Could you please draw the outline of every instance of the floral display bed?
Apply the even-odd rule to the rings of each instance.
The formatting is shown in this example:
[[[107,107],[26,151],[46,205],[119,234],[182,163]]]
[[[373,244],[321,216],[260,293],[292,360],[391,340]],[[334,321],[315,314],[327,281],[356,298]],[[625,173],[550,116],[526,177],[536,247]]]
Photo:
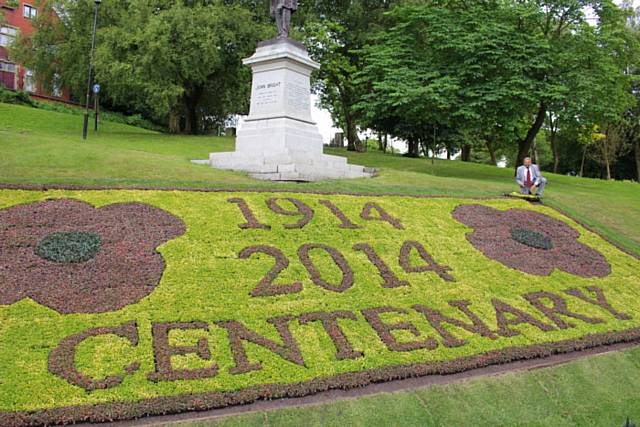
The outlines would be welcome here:
[[[348,388],[409,377],[456,373],[482,367],[640,339],[640,261],[556,210],[514,199],[419,198],[409,196],[264,192],[57,189],[41,190],[4,189],[0,191],[0,425],[7,426],[115,420],[243,404],[262,399],[302,396],[336,388]]]

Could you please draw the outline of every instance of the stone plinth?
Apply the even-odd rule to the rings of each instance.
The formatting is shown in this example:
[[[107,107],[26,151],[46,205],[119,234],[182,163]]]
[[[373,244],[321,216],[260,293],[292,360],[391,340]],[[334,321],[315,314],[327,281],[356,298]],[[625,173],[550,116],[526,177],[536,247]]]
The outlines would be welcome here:
[[[254,55],[242,62],[252,68],[253,76],[250,115],[238,124],[235,152],[212,153],[208,161],[196,161],[196,163],[206,163],[215,168],[247,172],[254,178],[278,181],[316,181],[326,179],[359,178],[372,176],[372,171],[360,166],[349,165],[344,157],[323,155],[323,140],[311,116],[310,77],[313,70],[319,68],[319,64],[311,60],[304,45],[290,39],[281,38],[260,43]]]

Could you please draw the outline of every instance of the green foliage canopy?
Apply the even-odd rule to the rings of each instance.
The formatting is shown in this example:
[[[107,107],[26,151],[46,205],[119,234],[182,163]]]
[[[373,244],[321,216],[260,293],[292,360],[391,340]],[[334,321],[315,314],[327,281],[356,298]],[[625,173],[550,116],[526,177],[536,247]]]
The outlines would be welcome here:
[[[378,32],[372,42],[362,49],[364,67],[359,73],[359,82],[370,89],[357,104],[367,125],[412,142],[426,139],[434,125],[454,128],[470,139],[518,142],[518,162],[529,153],[550,109],[565,109],[574,119],[592,123],[617,117],[634,102],[629,92],[631,79],[623,70],[633,48],[625,29],[625,16],[615,4],[606,0],[594,2],[573,0],[464,2],[444,0],[410,3],[396,7],[388,14],[392,24],[388,30]],[[591,25],[585,11],[590,6],[598,20],[597,25]]]
[[[363,151],[365,147],[358,135],[358,126],[363,124],[362,117],[355,107],[366,89],[356,79],[357,71],[363,68],[363,57],[359,52],[368,42],[373,33],[384,30],[385,13],[399,2],[395,0],[358,0],[346,1],[324,0],[305,1],[303,36],[312,56],[323,65],[316,75],[316,88],[320,96],[320,102],[323,107],[330,111],[335,122],[342,128],[348,142],[348,149],[354,151]]]
[[[242,58],[250,55],[257,41],[264,36],[267,27],[246,5],[218,0],[185,1],[141,0],[105,0],[100,7],[98,39],[95,61],[95,80],[102,84],[108,103],[132,111],[142,111],[157,119],[168,123],[172,132],[198,133],[208,126],[221,124],[230,114],[246,111],[250,73],[241,63]],[[57,0],[51,5],[61,17],[61,26],[45,18],[36,20],[37,32],[32,36],[21,37],[15,50],[17,58],[36,70],[38,76],[60,75],[63,84],[71,88],[76,97],[80,98],[86,86],[86,74],[93,10],[91,1]]]

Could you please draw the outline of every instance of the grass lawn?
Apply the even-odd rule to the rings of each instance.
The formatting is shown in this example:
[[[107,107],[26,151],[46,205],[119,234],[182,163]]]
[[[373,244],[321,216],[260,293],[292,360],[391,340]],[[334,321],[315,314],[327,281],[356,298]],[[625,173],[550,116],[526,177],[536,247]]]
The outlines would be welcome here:
[[[118,124],[104,123],[99,133],[85,142],[79,137],[79,117],[0,104],[0,183],[28,184],[74,184],[108,186],[197,187],[240,189],[260,188],[354,192],[421,194],[461,196],[494,196],[514,190],[512,171],[479,165],[405,158],[377,153],[354,154],[339,150],[329,150],[332,154],[347,155],[353,163],[380,168],[380,177],[368,180],[338,181],[310,184],[280,184],[257,182],[243,175],[191,164],[188,160],[205,158],[209,152],[233,150],[233,140],[227,138],[166,136]],[[376,425],[597,425],[608,426],[621,424],[627,415],[640,419],[640,350],[633,349],[552,368],[392,394],[385,394],[313,407],[307,407],[234,417],[220,421],[222,425]],[[548,205],[563,210],[629,250],[640,254],[640,185],[633,183],[605,182],[549,174]],[[169,196],[158,195],[156,203],[188,215],[196,204],[173,205]],[[612,277],[611,286],[617,286],[624,296],[624,276]],[[418,225],[419,212],[411,208],[403,214]],[[105,203],[102,196],[78,193],[78,197]],[[186,241],[195,257],[201,250],[194,242]],[[436,218],[439,207],[435,205],[425,210]],[[578,285],[563,277],[557,286]],[[157,298],[176,299],[163,291]],[[380,246],[389,246],[379,232]],[[632,265],[622,257],[619,266]],[[626,303],[635,299],[630,289]],[[340,246],[340,235],[331,236]],[[413,298],[408,292],[404,297],[408,303]],[[185,306],[181,312],[186,313],[194,307]],[[37,349],[39,343],[24,344]],[[282,279],[296,280],[285,273]],[[415,239],[429,239],[429,233]],[[637,276],[627,270],[627,278]],[[444,227],[443,237],[451,235]],[[126,392],[134,396],[134,388]],[[364,269],[356,274],[368,274]]]
[[[495,377],[486,377],[449,385],[435,385],[427,388],[375,395],[314,406],[276,410],[211,420],[176,424],[182,427],[229,427],[262,426],[295,427],[303,425],[311,427],[372,426],[380,425],[425,427],[438,426],[461,426],[488,427],[503,426],[542,427],[587,426],[618,427],[623,425],[628,415],[637,422],[640,409],[638,392],[640,348],[584,359],[566,365],[527,372],[510,373]]]

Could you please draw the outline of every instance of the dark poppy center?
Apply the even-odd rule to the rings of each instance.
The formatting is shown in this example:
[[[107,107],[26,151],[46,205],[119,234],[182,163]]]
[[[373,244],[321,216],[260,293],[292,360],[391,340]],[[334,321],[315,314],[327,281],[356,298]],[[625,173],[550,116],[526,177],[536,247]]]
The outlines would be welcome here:
[[[58,263],[80,263],[85,262],[95,257],[101,246],[101,239],[98,234],[86,232],[71,231],[73,232],[61,232],[49,234],[40,241],[35,252],[38,256],[46,260]]]
[[[536,231],[528,229],[522,228],[511,229],[511,235],[512,239],[520,243],[533,248],[547,250],[554,248],[552,239],[546,235]]]

